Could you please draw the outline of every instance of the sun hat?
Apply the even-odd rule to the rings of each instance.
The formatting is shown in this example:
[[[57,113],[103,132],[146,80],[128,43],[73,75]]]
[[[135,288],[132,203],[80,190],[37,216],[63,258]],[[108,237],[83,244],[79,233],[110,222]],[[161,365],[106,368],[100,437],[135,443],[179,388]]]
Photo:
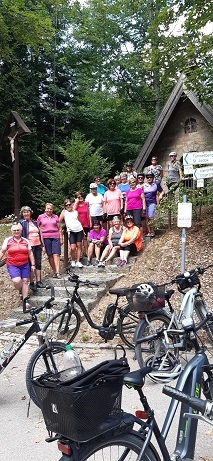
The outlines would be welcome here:
[[[98,187],[96,183],[91,183],[90,185],[90,189],[97,188]]]
[[[177,154],[175,151],[173,151],[169,153],[169,156],[175,156],[176,158]]]

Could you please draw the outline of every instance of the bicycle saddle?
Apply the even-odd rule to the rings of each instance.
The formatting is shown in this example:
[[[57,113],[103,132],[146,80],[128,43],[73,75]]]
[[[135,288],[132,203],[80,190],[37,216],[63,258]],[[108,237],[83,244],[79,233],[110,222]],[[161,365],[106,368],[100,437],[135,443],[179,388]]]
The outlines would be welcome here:
[[[152,367],[148,366],[149,367],[144,367],[135,371],[127,373],[124,377],[123,379],[123,383],[129,385],[142,386],[144,383],[144,379],[146,375],[152,371]]]
[[[129,287],[124,287],[120,288],[113,288],[109,290],[109,293],[112,294],[117,295],[119,297],[126,296],[129,292]]]

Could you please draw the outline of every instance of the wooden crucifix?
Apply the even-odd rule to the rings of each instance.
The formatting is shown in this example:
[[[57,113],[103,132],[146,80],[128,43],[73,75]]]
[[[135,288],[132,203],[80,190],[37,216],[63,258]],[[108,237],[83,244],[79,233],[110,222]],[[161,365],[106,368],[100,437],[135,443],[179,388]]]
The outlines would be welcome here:
[[[6,124],[2,137],[2,141],[10,144],[10,150],[11,160],[13,165],[14,187],[14,214],[18,218],[20,210],[20,186],[19,163],[18,137],[25,134],[30,134],[31,132],[21,118],[17,112],[11,111]]]

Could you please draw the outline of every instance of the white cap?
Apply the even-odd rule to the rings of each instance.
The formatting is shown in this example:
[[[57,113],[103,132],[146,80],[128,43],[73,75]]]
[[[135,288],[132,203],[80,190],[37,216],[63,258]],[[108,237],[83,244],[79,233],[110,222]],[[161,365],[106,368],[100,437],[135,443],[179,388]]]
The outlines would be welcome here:
[[[170,151],[169,156],[175,156],[176,158],[177,154],[174,150],[173,152],[171,152]]]
[[[96,183],[91,183],[90,185],[90,189],[97,188],[98,187]]]

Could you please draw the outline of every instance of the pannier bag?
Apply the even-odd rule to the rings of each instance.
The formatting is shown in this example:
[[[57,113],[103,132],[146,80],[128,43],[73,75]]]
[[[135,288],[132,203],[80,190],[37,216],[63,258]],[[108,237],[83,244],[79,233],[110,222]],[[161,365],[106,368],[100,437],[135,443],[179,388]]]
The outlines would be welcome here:
[[[150,312],[158,310],[165,306],[165,286],[163,285],[159,286],[149,282],[146,283],[136,284],[131,287],[127,295],[127,299],[129,303],[129,307],[134,311],[139,312]]]
[[[121,404],[123,377],[129,370],[128,360],[124,357],[119,359],[105,361],[69,381],[60,381],[60,373],[49,377],[44,375],[32,381],[32,385],[38,399],[48,431],[54,432],[62,435],[76,442],[84,442],[97,436],[116,426],[120,423],[122,415]]]

